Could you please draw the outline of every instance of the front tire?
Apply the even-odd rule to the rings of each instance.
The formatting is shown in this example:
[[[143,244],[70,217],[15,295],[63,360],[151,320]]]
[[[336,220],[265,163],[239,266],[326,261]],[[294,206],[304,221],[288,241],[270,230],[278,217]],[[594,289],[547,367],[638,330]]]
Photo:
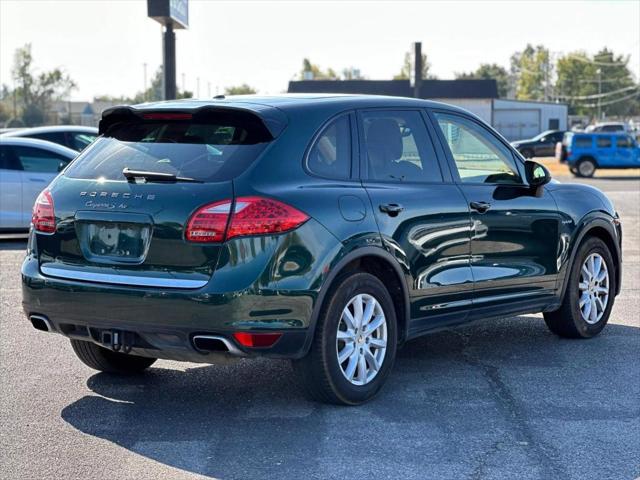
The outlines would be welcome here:
[[[392,369],[397,349],[397,325],[393,300],[383,283],[376,277],[368,273],[358,272],[340,277],[331,288],[320,312],[311,348],[306,357],[292,362],[307,391],[314,400],[341,405],[358,405],[372,398],[378,393]]]
[[[132,355],[115,352],[90,342],[86,341],[71,339],[71,345],[78,358],[86,365],[93,369],[108,373],[121,374],[135,374],[140,373],[152,365],[157,359]]]
[[[615,269],[612,256],[606,244],[598,238],[590,236],[580,247],[573,264],[561,307],[557,311],[544,313],[544,318],[548,327],[553,333],[566,338],[590,338],[600,333],[607,323],[613,306],[616,288],[615,279]]]

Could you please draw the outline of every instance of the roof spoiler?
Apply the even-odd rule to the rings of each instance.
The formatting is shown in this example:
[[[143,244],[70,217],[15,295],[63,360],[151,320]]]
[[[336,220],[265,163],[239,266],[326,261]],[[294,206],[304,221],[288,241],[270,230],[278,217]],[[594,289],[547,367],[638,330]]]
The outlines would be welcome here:
[[[251,116],[260,121],[267,129],[274,139],[283,131],[287,124],[287,117],[280,110],[270,107],[266,107],[259,105],[252,105],[251,109],[247,108],[227,106],[204,106],[192,109],[188,108],[184,109],[172,108],[146,108],[140,109],[127,105],[119,105],[104,110],[102,114],[102,118],[99,123],[99,135],[103,135],[110,127],[118,123],[132,120],[136,118],[143,119],[143,115],[149,113],[164,113],[179,114],[181,113],[190,114],[195,117],[215,113],[239,114]]]

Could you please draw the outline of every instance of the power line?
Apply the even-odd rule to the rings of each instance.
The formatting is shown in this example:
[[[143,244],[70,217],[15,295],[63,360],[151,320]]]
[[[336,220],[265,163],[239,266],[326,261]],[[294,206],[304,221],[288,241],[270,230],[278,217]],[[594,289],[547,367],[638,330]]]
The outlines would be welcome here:
[[[635,97],[640,96],[640,91],[634,93],[630,95],[625,96],[618,99],[605,102],[604,102],[589,104],[582,105],[582,107],[593,108],[600,106],[600,107],[614,104],[631,99]]]
[[[560,98],[575,100],[589,100],[594,99],[603,98],[620,93],[627,91],[634,90],[640,88],[638,85],[633,85],[609,92],[598,94],[579,96],[558,95],[559,99]]]

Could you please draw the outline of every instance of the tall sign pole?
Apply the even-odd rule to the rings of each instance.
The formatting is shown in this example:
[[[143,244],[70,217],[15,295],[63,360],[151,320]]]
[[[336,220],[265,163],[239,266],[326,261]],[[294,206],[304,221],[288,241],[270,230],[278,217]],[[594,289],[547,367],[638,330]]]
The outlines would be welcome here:
[[[148,12],[148,16],[164,25],[163,41],[163,81],[164,89],[163,96],[165,100],[175,99],[177,95],[176,78],[176,50],[175,29],[184,29],[188,28],[188,0],[147,0]]]

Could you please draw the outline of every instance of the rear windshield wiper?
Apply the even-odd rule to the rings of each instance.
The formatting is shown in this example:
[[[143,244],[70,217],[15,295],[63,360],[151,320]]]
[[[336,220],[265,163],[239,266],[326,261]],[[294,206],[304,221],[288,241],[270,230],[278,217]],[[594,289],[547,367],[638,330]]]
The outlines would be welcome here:
[[[171,173],[134,170],[125,167],[122,172],[129,182],[134,183],[159,182],[180,182],[203,183],[202,181],[188,177],[181,177]]]

